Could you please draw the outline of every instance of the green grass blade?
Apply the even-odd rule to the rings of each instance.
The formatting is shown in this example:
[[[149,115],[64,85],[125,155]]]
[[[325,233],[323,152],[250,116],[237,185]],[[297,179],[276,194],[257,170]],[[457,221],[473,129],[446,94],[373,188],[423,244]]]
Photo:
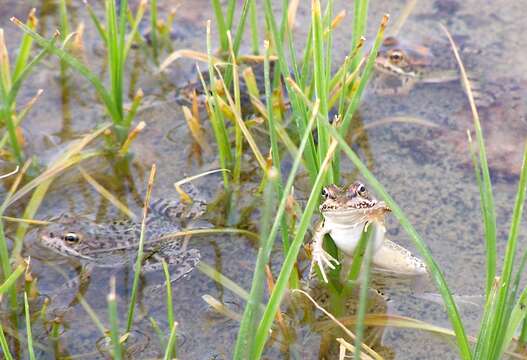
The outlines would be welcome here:
[[[131,19],[131,29],[126,42],[124,52],[123,59],[123,63],[122,65],[124,69],[124,63],[128,57],[128,54],[134,40],[140,37],[137,36],[139,25],[145,13],[146,9],[146,2],[141,1],[136,12],[135,18]],[[158,60],[157,55],[154,59],[157,66],[158,64]],[[157,50],[158,44],[155,48],[152,43],[152,47]],[[154,4],[154,1],[150,4]],[[157,27],[156,29],[156,35],[157,33]],[[157,13],[155,16],[157,17]]]
[[[264,64],[265,93],[268,117],[268,123],[271,151],[272,162],[277,172],[278,181],[275,182],[276,186],[276,192],[278,195],[278,199],[283,197],[282,178],[280,168],[281,161],[278,143],[277,127],[275,123],[272,97],[270,73],[270,64],[269,60],[270,54],[269,43],[267,40],[264,44],[265,51]],[[286,219],[282,217],[281,226],[282,241],[284,248],[284,252],[287,252],[289,247],[289,233]]]
[[[23,160],[23,156],[22,152],[16,133],[16,117],[10,106],[10,107],[4,107],[0,108],[0,122],[5,123],[7,128],[7,132],[9,136],[10,144],[18,164],[21,164]]]
[[[222,52],[227,53],[228,49],[228,44],[227,33],[228,29],[226,25],[224,16],[222,10],[222,6],[219,0],[211,0],[212,5],[214,12],[218,29],[219,40],[221,49]]]
[[[380,182],[374,176],[362,162],[352,149],[348,146],[346,142],[334,128],[328,125],[328,129],[335,140],[338,142],[341,149],[348,157],[366,180],[371,187],[387,204],[391,209],[393,213],[412,240],[419,253],[423,258],[431,277],[442,296],[446,309],[455,332],[461,358],[464,359],[471,359],[472,357],[470,348],[463,324],[456,305],[444,277],[437,264],[433,258],[428,247],[421,238],[408,219],[403,211],[394,200],[386,191]]]
[[[166,296],[167,308],[167,320],[168,324],[173,324],[175,327],[175,321],[173,304],[172,291],[171,279],[168,265],[164,259],[162,259],[162,264],[165,277]],[[175,342],[172,350],[172,354],[176,355],[176,344]],[[168,346],[167,349],[168,352]]]
[[[368,300],[369,286],[371,270],[371,260],[373,256],[373,252],[374,248],[372,242],[368,242],[366,252],[364,259],[364,265],[362,273],[362,277],[360,293],[359,307],[357,315],[357,321],[355,335],[356,335],[355,342],[355,350],[356,348],[355,357],[356,359],[360,359],[360,356],[362,348],[362,342],[364,331],[364,320],[367,308]]]
[[[480,326],[480,330],[474,351],[473,359],[485,359],[486,356],[490,356],[490,350],[492,339],[489,340],[489,335],[493,332],[492,328],[496,310],[497,304],[497,298],[499,282],[499,278],[496,278],[493,283],[489,296],[487,296],[485,305],[483,315]]]
[[[113,346],[113,359],[118,360],[122,360],[122,348],[120,340],[118,320],[118,316],[117,301],[115,289],[115,277],[112,277],[110,281],[110,291],[108,295],[107,294],[108,311],[110,323],[110,334]]]
[[[250,5],[249,14],[250,18],[251,40],[252,52],[255,56],[259,54],[259,34],[256,7],[256,0],[250,0]]]
[[[121,65],[120,38],[117,15],[117,12],[114,0],[105,0],[106,26],[108,37],[108,61],[111,89],[110,97],[112,97],[116,112],[116,116],[115,120],[118,125],[121,125],[123,118],[123,113]],[[123,7],[122,1],[120,6]]]
[[[177,331],[176,333],[177,327],[177,322],[173,322],[172,325],[168,343],[165,351],[164,360],[170,360],[174,358],[176,354],[175,353],[175,348],[177,337]]]
[[[367,23],[367,18],[368,0],[355,0],[354,3],[354,8],[353,25],[351,46],[352,50],[356,48],[361,38],[364,37]],[[360,60],[360,55],[359,57],[352,59],[352,68],[356,69]]]
[[[32,39],[29,35],[25,34],[22,38],[21,43],[19,49],[19,53],[15,65],[12,78],[14,82],[20,75],[22,71],[26,65],[30,55],[32,47]],[[26,24],[30,29],[35,30],[38,21],[35,15],[35,9],[32,9],[29,14]]]
[[[373,47],[369,55],[358,87],[351,100],[343,117],[342,124],[339,131],[341,135],[345,135],[347,133],[353,115],[358,107],[365,88],[373,71],[373,66],[384,35],[385,30],[388,23],[389,17],[388,15],[384,15],[377,33]],[[356,69],[353,66],[354,60],[360,58],[355,56],[352,60],[352,69]]]
[[[64,40],[71,32],[68,17],[68,12],[67,7],[66,0],[60,0],[59,3],[59,15],[60,23],[59,25],[61,40]]]
[[[167,344],[166,337],[163,333],[159,326],[157,322],[153,317],[149,317],[150,324],[155,333],[156,334],[161,347],[162,348],[166,349]]]
[[[235,34],[234,43],[232,43],[230,36],[231,32],[229,31],[227,35],[228,43],[228,47],[229,53],[231,57],[231,60],[234,64],[233,58],[236,59],[237,58],[242,39],[245,32],[246,20],[250,5],[250,0],[244,0],[238,26]],[[232,81],[234,66],[229,66],[226,71],[224,77],[225,87],[229,88]]]
[[[495,346],[493,352],[496,358],[502,355],[507,344],[503,344],[503,330],[509,323],[510,310],[508,306],[513,299],[509,299],[511,284],[511,279],[517,250],[518,238],[525,200],[527,185],[527,143],[524,147],[524,153],[522,167],[515,204],[513,212],[511,226],[509,232],[502,274],[500,281],[500,290],[498,296],[498,302],[497,317],[495,326],[496,330],[494,337]]]
[[[6,293],[15,283],[18,278],[23,274],[26,269],[26,265],[27,264],[23,263],[19,265],[18,265],[16,269],[12,272],[9,275],[0,286],[0,295],[2,295]],[[6,273],[5,269],[4,268],[4,273]],[[9,262],[8,265],[9,267]]]
[[[242,12],[239,19],[239,22],[234,39],[233,48],[233,50],[236,57],[238,54],[242,39],[245,32],[246,20],[247,16],[249,12],[250,5],[253,0],[244,0],[242,8]]]
[[[2,324],[0,324],[0,345],[2,350],[2,354],[5,358],[5,360],[13,360],[13,358],[10,351],[9,346],[5,337],[5,335],[3,329]]]
[[[39,64],[49,52],[47,49],[44,49],[38,53],[29,63],[26,63],[22,70],[18,74],[14,80],[12,84],[11,88],[6,98],[6,103],[14,103],[24,80],[27,78],[37,64]],[[55,43],[56,38],[51,39],[52,44],[56,44]]]
[[[503,349],[501,350],[506,350],[510,345],[517,330],[521,323],[524,322],[527,314],[527,288],[525,288],[521,294],[516,304],[513,309],[509,320],[507,326],[503,340]],[[522,328],[522,335],[524,331],[524,328]]]
[[[322,20],[320,4],[319,0],[314,0],[312,1],[313,47],[313,53],[314,75],[316,93],[316,97],[320,100],[320,112],[321,116],[317,118],[318,147],[319,165],[320,166],[328,149],[329,143],[329,137],[324,123],[328,123],[328,108],[327,95],[328,91],[326,81],[326,72],[324,58],[324,44],[323,40],[324,34],[324,30]],[[329,183],[333,181],[328,178]],[[329,173],[333,173],[331,169]]]
[[[108,45],[108,42],[107,33],[103,26],[101,22],[98,18],[90,4],[86,1],[84,1],[87,10],[89,15],[97,30],[101,39],[106,47],[107,49]]]
[[[228,0],[227,7],[227,14],[226,23],[227,29],[228,31],[232,30],[234,16],[236,5],[236,0]]]
[[[216,141],[218,145],[221,167],[232,170],[233,162],[233,156],[231,151],[229,139],[222,112],[220,111],[219,106],[218,95],[216,89],[216,82],[214,74],[214,68],[212,52],[212,46],[210,21],[207,22],[207,45],[208,67],[210,86],[210,91],[209,91],[198,67],[199,76],[203,87],[206,91],[207,97],[207,102],[212,108],[210,119]],[[229,187],[230,181],[227,173],[225,171],[223,175],[224,186],[227,191]],[[212,92],[212,96],[210,96],[210,92]]]
[[[31,324],[29,308],[27,293],[24,293],[24,302],[26,326],[27,338],[27,345],[28,355],[30,360],[34,360],[36,359],[33,346],[33,339],[32,335]]]
[[[150,172],[144,204],[143,211],[143,218],[141,223],[141,227],[139,243],[136,260],[134,268],[134,276],[132,290],[130,298],[129,308],[127,322],[126,332],[130,331],[133,323],[135,306],[139,282],[139,278],[141,273],[141,268],[143,260],[143,252],[145,237],[146,225],[149,206],[156,173],[156,165],[153,164]]]
[[[276,193],[273,193],[274,184],[278,181],[278,174],[271,169],[267,178],[267,183],[264,192],[264,196],[263,200],[264,204],[260,222],[260,236],[261,242],[259,248],[253,276],[251,288],[240,325],[237,339],[234,351],[233,359],[242,360],[253,357],[249,355],[251,351],[254,340],[255,330],[254,332],[258,314],[258,308],[262,300],[265,282],[265,267],[269,262],[270,255],[274,241],[268,237],[271,217],[274,209]]]

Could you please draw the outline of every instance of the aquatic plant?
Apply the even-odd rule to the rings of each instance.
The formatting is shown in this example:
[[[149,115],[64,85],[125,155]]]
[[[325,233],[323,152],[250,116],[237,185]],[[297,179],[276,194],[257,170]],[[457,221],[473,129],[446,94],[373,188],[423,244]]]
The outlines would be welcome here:
[[[359,16],[354,17],[354,38],[349,56],[333,76],[329,70],[332,63],[332,32],[339,22],[333,19],[333,1],[328,1],[326,10],[323,16],[319,1],[312,1],[312,21],[301,65],[296,59],[288,9],[283,7],[280,27],[277,23],[269,1],[264,1],[264,7],[266,23],[270,39],[265,44],[264,62],[266,107],[258,106],[259,111],[266,120],[270,138],[270,152],[272,160],[275,192],[280,204],[274,224],[267,237],[262,239],[253,284],[234,353],[236,358],[260,358],[280,302],[289,284],[293,287],[299,287],[298,275],[294,269],[297,257],[316,205],[321,187],[327,183],[337,181],[339,174],[337,166],[339,155],[335,153],[337,142],[330,143],[329,132],[325,126],[330,124],[329,108],[339,99],[340,129],[345,134],[370,76],[376,53],[381,41],[387,19],[385,18],[364,67],[361,54],[366,21],[367,2],[361,0],[357,6]],[[220,153],[220,159],[227,168],[233,168],[233,182],[237,181],[241,158],[241,133],[248,142],[250,138],[242,128],[238,80],[236,65],[237,49],[232,45],[228,28],[229,23],[218,10],[218,3],[215,10],[220,40],[230,52],[229,63],[233,64],[231,73],[227,71],[223,79],[217,70],[210,46],[210,34],[208,42],[209,74],[210,83],[205,85],[209,111]],[[292,129],[292,138],[303,139],[299,147],[291,146],[295,161],[285,186],[279,169],[281,155],[278,142],[278,134],[285,132],[281,125],[284,115],[273,107],[274,100],[273,91],[278,83],[271,80],[269,61],[271,54],[275,54],[279,71],[285,82],[295,125]],[[262,282],[267,251],[272,248],[278,228],[281,228],[285,259],[270,299],[255,333],[247,330],[248,323],[255,323],[255,311],[252,307],[261,302],[262,294],[258,284]],[[284,209],[300,162],[304,164],[310,177],[313,188],[293,240],[289,237]],[[226,96],[230,96],[226,85],[232,72],[234,101],[227,102],[236,119],[234,154],[230,149],[220,98],[215,82],[220,81]],[[267,179],[270,170],[259,160],[260,165]],[[316,146],[311,128],[316,128],[318,142]],[[287,48],[292,70],[288,65]],[[242,18],[238,29],[245,23]],[[250,7],[247,0],[243,7]]]
[[[57,56],[65,63],[74,69],[92,84],[104,105],[107,113],[112,121],[114,133],[118,144],[124,144],[128,136],[129,130],[142,97],[142,91],[139,89],[133,99],[130,108],[126,110],[124,104],[124,88],[123,83],[126,65],[126,61],[140,22],[146,10],[146,1],[141,1],[134,16],[127,17],[128,4],[126,0],[120,2],[119,11],[117,11],[115,0],[105,0],[105,12],[106,22],[104,26],[87,3],[87,8],[97,30],[102,42],[107,48],[108,71],[110,79],[110,85],[108,89],[98,76],[77,58],[68,52],[61,46],[57,46],[52,39],[45,39],[31,27],[24,24],[15,18],[11,19],[26,35],[47,51]],[[68,29],[65,13],[63,10],[62,23],[62,30]],[[128,25],[131,30],[127,33]]]
[[[42,92],[40,89],[33,99],[28,102],[22,109],[17,110],[16,99],[24,81],[35,67],[44,57],[47,53],[47,49],[42,51],[30,60],[30,55],[32,50],[33,44],[32,38],[27,35],[23,36],[18,50],[14,68],[10,67],[9,54],[5,41],[4,34],[4,30],[0,28],[0,124],[6,127],[7,131],[0,141],[0,148],[4,147],[8,138],[14,158],[19,165],[23,163],[24,158],[18,132],[18,127]],[[38,21],[34,8],[29,14],[25,26],[32,31],[36,28]],[[50,42],[54,43],[54,39]]]
[[[519,227],[522,217],[527,188],[527,143],[525,143],[521,170],[511,222],[502,270],[499,276],[496,271],[496,216],[492,188],[483,135],[477,109],[469,80],[453,39],[447,30],[443,28],[449,39],[460,69],[463,85],[466,90],[472,113],[477,142],[477,153],[474,149],[469,132],[468,137],[477,182],[480,192],[480,203],[485,233],[487,264],[487,274],[486,301],[484,309],[477,342],[472,355],[472,359],[501,359],[513,343],[513,338],[521,323],[522,325],[520,342],[525,343],[527,287],[520,291],[520,282],[527,258],[526,250],[517,266],[516,257],[518,243]],[[516,266],[516,274],[512,275]]]
[[[425,261],[433,281],[443,298],[454,331],[422,323],[413,319],[383,315],[375,317],[366,314],[371,252],[366,232],[359,243],[358,252],[366,254],[355,258],[349,276],[350,284],[339,285],[337,269],[331,275],[327,290],[333,298],[344,297],[358,279],[362,284],[357,316],[341,323],[355,327],[354,345],[341,339],[357,358],[361,358],[365,325],[396,326],[425,330],[456,337],[460,357],[464,359],[499,359],[515,344],[514,335],[521,325],[521,340],[526,338],[527,288],[520,289],[521,275],[527,261],[527,252],[516,258],[519,227],[523,211],[527,181],[527,146],[525,152],[502,272],[497,275],[496,242],[496,217],[482,131],[468,81],[461,64],[461,70],[473,112],[478,150],[471,152],[480,193],[487,254],[486,281],[486,303],[477,340],[468,336],[447,283],[425,242],[412,225],[409,218],[344,139],[371,74],[376,54],[383,37],[388,17],[383,18],[371,50],[365,55],[362,50],[366,25],[368,1],[355,1],[352,35],[348,56],[333,74],[332,34],[343,16],[333,14],[333,0],[328,0],[324,12],[318,0],[312,0],[310,29],[301,61],[297,60],[292,23],[295,6],[282,8],[281,18],[277,17],[269,0],[263,2],[268,39],[264,41],[261,59],[264,63],[265,95],[262,103],[250,71],[242,74],[253,96],[252,103],[262,117],[269,136],[266,145],[259,144],[252,134],[251,121],[242,117],[239,70],[241,38],[246,34],[245,17],[249,15],[251,50],[255,55],[260,52],[255,0],[244,0],[236,33],[232,36],[236,1],[229,0],[225,14],[219,1],[212,0],[220,43],[220,56],[213,55],[210,22],[207,29],[208,80],[201,79],[207,99],[208,109],[222,167],[232,171],[223,175],[226,190],[241,182],[243,146],[248,145],[261,171],[262,206],[259,236],[240,229],[209,229],[168,235],[179,236],[192,234],[230,232],[247,235],[258,241],[258,252],[249,293],[206,263],[199,264],[199,270],[245,300],[246,304],[242,317],[206,295],[203,299],[227,316],[241,322],[234,352],[234,359],[261,358],[270,336],[280,332],[287,338],[288,329],[281,315],[282,301],[287,292],[300,293],[299,255],[319,200],[322,185],[339,182],[341,153],[352,162],[375,192],[387,203]],[[21,149],[17,149],[16,126],[24,111],[15,114],[15,99],[22,80],[48,51],[58,56],[62,62],[80,73],[93,84],[113,121],[114,133],[121,146],[118,154],[125,155],[133,135],[129,130],[141,98],[138,93],[129,111],[124,109],[123,86],[127,54],[145,10],[146,2],[141,2],[135,17],[128,13],[127,1],[121,1],[119,12],[114,1],[106,0],[106,26],[87,8],[103,42],[107,46],[110,81],[108,89],[84,64],[67,52],[65,45],[70,39],[66,2],[61,0],[61,47],[37,34],[32,23],[17,23],[25,32],[17,65],[12,74],[5,57],[1,57],[3,113],[13,151],[18,162],[24,160]],[[146,214],[155,171],[153,166],[146,196],[140,240],[125,325],[121,327],[114,278],[107,298],[108,326],[103,325],[97,314],[79,294],[77,298],[111,348],[111,357],[118,359],[126,356],[125,342],[133,327],[141,266]],[[0,216],[8,206],[32,192],[23,217],[33,217],[54,178],[64,170],[100,153],[80,151],[110,125],[104,127],[76,142],[41,175],[18,189],[28,165],[23,167],[0,209]],[[17,310],[17,281],[27,269],[27,263],[18,261],[27,224],[20,225],[11,252],[0,221],[0,260],[3,274],[0,295],[7,295],[11,310]],[[162,347],[165,360],[176,356],[177,327],[168,268],[164,262],[168,334],[164,334],[154,318],[150,321]],[[24,291],[25,336],[9,334],[10,327],[0,325],[0,344],[4,358],[12,358],[6,334],[24,343],[29,358],[35,358],[34,348],[42,346],[33,337],[31,324],[42,319],[30,317],[28,292]],[[288,208],[294,183],[301,165],[307,170],[312,188],[300,219],[293,219]],[[156,1],[151,1],[151,37],[153,56],[157,63],[160,37],[167,36],[165,30],[159,28]],[[279,231],[284,259],[275,282],[267,268]],[[130,216],[135,215],[81,168],[83,177],[109,201]],[[280,87],[280,77],[273,77],[273,60],[287,90],[291,109],[288,113],[273,104],[282,101],[276,90]],[[32,38],[44,48],[32,61],[28,61]],[[281,174],[282,158],[289,155],[293,161],[287,174]],[[58,338],[58,324],[53,324],[50,338]],[[265,281],[269,284],[269,297],[265,303]],[[286,128],[286,116],[291,116],[294,124]],[[223,72],[219,65],[222,59],[229,63]],[[269,148],[269,157],[264,157],[262,147]],[[335,247],[327,249],[337,256]],[[45,318],[45,306],[40,317]]]
[[[272,227],[267,238],[262,238],[253,279],[253,285],[241,323],[234,358],[257,358],[261,356],[284,295],[288,288],[295,288],[299,282],[295,279],[294,266],[318,199],[318,195],[323,184],[338,182],[340,161],[337,146],[348,157],[375,191],[387,204],[408,234],[426,263],[432,279],[443,298],[457,341],[460,356],[465,359],[501,358],[510,345],[516,330],[525,317],[526,310],[527,289],[520,293],[518,287],[527,256],[523,257],[515,277],[512,277],[519,223],[525,198],[526,170],[522,171],[502,275],[496,279],[496,222],[489,173],[481,128],[475,114],[475,125],[478,143],[479,157],[474,156],[477,182],[480,188],[482,212],[487,248],[487,301],[479,335],[475,347],[471,347],[456,305],[442,272],[425,243],[410,222],[404,212],[349,146],[344,139],[372,70],[373,61],[382,37],[385,20],[367,60],[361,59],[360,52],[368,2],[356,2],[352,47],[350,55],[334,76],[330,76],[331,60],[331,26],[332,2],[328,1],[323,17],[319,2],[314,0],[312,4],[312,21],[302,63],[297,64],[290,28],[283,18],[279,29],[269,2],[265,1],[266,22],[281,74],[285,79],[295,125],[296,137],[305,139],[294,156],[295,161],[286,185],[282,187],[280,174],[273,182],[277,183],[276,193],[270,196],[267,189],[263,201],[271,201],[266,197],[278,195],[279,207]],[[301,159],[310,176],[312,189],[292,242],[283,237],[284,261],[254,335],[247,327],[255,323],[256,307],[262,300],[262,293],[256,283],[263,281],[263,262],[266,258],[266,250],[274,240],[279,225],[285,216],[283,207],[291,190],[292,181],[296,173],[296,161]],[[270,135],[269,139],[273,164],[281,163],[276,133],[281,130],[276,124],[270,95],[271,80],[266,76],[266,118]],[[360,337],[363,327],[365,297],[361,294],[361,303],[356,331],[359,335],[355,347],[357,357],[360,353]],[[211,59],[209,46],[209,67],[212,95],[208,98],[214,109],[219,107],[218,95],[214,93],[214,63]],[[338,113],[341,117],[332,126],[328,118],[331,99],[338,99]],[[316,120],[317,144],[312,137],[308,121],[312,118]],[[285,33],[289,42],[289,63],[282,42]],[[360,264],[354,267],[354,277],[358,276]],[[222,20],[217,17],[218,29],[222,28]],[[368,271],[362,275],[366,285]],[[231,54],[230,62],[235,64],[234,58]],[[334,288],[330,286],[327,291],[334,292]],[[269,52],[264,59],[269,62]],[[227,32],[227,46],[230,39]],[[228,147],[228,143],[224,141],[223,146]],[[465,88],[471,88],[467,82]],[[333,92],[336,88],[337,97]]]

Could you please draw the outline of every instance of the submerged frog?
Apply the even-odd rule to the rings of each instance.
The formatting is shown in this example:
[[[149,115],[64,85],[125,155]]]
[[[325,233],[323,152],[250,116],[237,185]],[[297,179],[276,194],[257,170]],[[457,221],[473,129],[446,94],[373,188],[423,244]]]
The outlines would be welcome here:
[[[442,50],[436,50],[420,45],[415,45],[403,43],[394,37],[388,37],[384,39],[374,64],[375,73],[376,75],[372,82],[373,91],[379,95],[407,95],[417,84],[432,83],[444,83],[454,81],[459,81],[459,75],[451,51],[446,47]],[[440,55],[447,54],[448,58]]]
[[[325,235],[329,234],[338,248],[343,254],[343,267],[342,274],[347,274],[351,265],[355,249],[366,226],[374,226],[374,233],[372,239],[373,250],[372,265],[377,268],[399,274],[411,276],[419,276],[428,273],[425,264],[407,250],[386,238],[385,234],[384,217],[386,213],[392,211],[385,203],[377,200],[370,195],[363,183],[355,182],[348,186],[340,187],[336,185],[329,185],[322,190],[323,201],[319,208],[324,220],[317,226],[313,239],[313,258],[311,268],[311,273],[314,269],[314,264],[318,265],[324,281],[327,282],[327,277],[324,270],[324,266],[334,269],[340,262],[323,249],[323,240]]]
[[[74,283],[86,281],[94,267],[116,268],[135,263],[139,244],[142,223],[129,220],[117,220],[110,223],[99,224],[86,217],[75,217],[65,213],[54,219],[52,223],[39,231],[37,241],[46,248],[66,258],[82,264],[82,271],[79,279],[74,279]],[[142,272],[154,271],[162,268],[161,260],[164,259],[171,268],[171,281],[178,280],[193,270],[201,258],[198,249],[186,249],[186,243],[179,238],[169,238],[169,233],[181,231],[183,221],[193,219],[203,213],[205,204],[199,201],[194,202],[191,206],[175,201],[157,200],[150,205],[144,237],[144,254]]]

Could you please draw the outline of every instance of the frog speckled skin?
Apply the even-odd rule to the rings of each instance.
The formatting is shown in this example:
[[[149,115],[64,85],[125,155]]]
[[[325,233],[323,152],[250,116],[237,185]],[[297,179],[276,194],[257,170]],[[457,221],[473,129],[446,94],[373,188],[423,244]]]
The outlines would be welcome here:
[[[129,220],[115,220],[109,223],[100,224],[86,217],[63,214],[52,220],[51,224],[41,229],[38,234],[38,242],[48,249],[67,258],[81,263],[85,271],[90,272],[93,267],[115,268],[124,266],[134,261],[138,249],[142,223]],[[196,249],[187,249],[185,243],[180,238],[170,239],[163,236],[182,230],[181,221],[185,219],[191,219],[203,214],[205,204],[198,202],[189,205],[174,201],[158,200],[151,204],[146,223],[144,242],[144,254],[142,271],[146,272],[161,269],[161,260],[164,259],[171,267],[171,282],[184,276],[194,269],[200,258],[200,252]]]

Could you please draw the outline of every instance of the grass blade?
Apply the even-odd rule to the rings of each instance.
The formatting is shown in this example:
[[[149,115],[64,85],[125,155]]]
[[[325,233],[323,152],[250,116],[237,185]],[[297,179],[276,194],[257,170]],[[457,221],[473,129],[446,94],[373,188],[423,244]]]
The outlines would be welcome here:
[[[168,265],[164,259],[162,259],[163,270],[165,277],[166,294],[167,310],[167,320],[168,324],[173,324],[174,328],[177,323],[175,322],[173,305],[172,290],[172,283],[170,278],[170,274]],[[174,347],[170,350],[169,357],[173,354],[176,355],[176,342],[174,342]],[[169,351],[168,345],[166,350]],[[164,342],[163,338],[159,338]],[[170,338],[168,342],[170,344]]]
[[[13,358],[10,351],[9,346],[5,337],[5,336],[2,325],[0,323],[0,345],[2,350],[2,354],[5,358],[5,360],[13,360]]]
[[[28,293],[24,292],[24,300],[25,316],[26,324],[27,340],[27,344],[28,356],[30,360],[34,360],[36,359],[33,346],[33,340],[31,328],[31,324],[27,294]]]
[[[506,307],[515,299],[510,296],[511,279],[517,248],[517,244],[521,220],[522,218],[527,186],[527,143],[524,148],[524,155],[516,199],[514,207],[505,256],[500,287],[497,314],[498,316],[494,325],[496,332],[493,336],[496,344],[493,351],[496,358],[502,355],[508,346],[510,341],[504,337],[503,329],[509,327],[513,326],[510,317],[512,311]],[[521,314],[525,315],[525,295],[522,294],[517,304]],[[516,322],[518,318],[522,318],[518,315],[518,310],[516,310],[515,317]]]
[[[221,51],[224,53],[228,53],[228,46],[227,31],[229,30],[226,25],[225,19],[222,11],[222,7],[219,0],[211,0],[212,5],[214,12],[218,29],[219,39]]]
[[[166,349],[164,357],[164,360],[169,360],[174,358],[175,356],[175,347],[177,338],[176,334],[177,326],[177,322],[173,322],[175,323],[172,323],[171,331],[168,343]]]
[[[258,311],[258,307],[262,299],[265,281],[265,274],[264,269],[267,263],[268,265],[273,243],[272,239],[268,235],[269,233],[270,221],[274,207],[276,193],[273,193],[273,188],[275,188],[275,184],[278,180],[278,174],[272,169],[268,172],[267,181],[267,185],[264,192],[264,204],[260,224],[260,239],[264,241],[260,243],[249,297],[243,314],[234,351],[233,359],[240,360],[255,357],[249,356],[254,339],[254,330],[257,319]]]
[[[361,283],[360,294],[359,307],[357,315],[357,321],[355,335],[356,333],[355,346],[355,358],[360,358],[362,347],[361,349],[362,340],[364,332],[364,320],[367,308],[370,277],[371,271],[371,260],[373,256],[373,242],[368,242],[366,250],[366,254],[364,258],[364,265],[362,275],[362,279]]]
[[[122,359],[122,348],[120,340],[119,332],[118,317],[117,302],[115,286],[115,277],[112,277],[110,281],[110,291],[107,297],[108,309],[110,324],[110,334],[113,345],[113,359],[120,360]]]
[[[134,268],[134,276],[132,290],[131,294],[130,299],[127,323],[126,332],[130,331],[132,326],[134,315],[135,305],[137,294],[141,269],[143,258],[143,250],[145,238],[145,234],[148,211],[154,182],[156,173],[156,166],[154,163],[151,168],[150,174],[147,186],[147,190],[144,203],[143,212],[143,217],[141,225],[141,229],[139,243],[136,260]]]
[[[16,281],[25,271],[27,267],[26,263],[22,263],[17,266],[17,267],[7,278],[0,286],[0,296],[4,294],[13,286]]]

